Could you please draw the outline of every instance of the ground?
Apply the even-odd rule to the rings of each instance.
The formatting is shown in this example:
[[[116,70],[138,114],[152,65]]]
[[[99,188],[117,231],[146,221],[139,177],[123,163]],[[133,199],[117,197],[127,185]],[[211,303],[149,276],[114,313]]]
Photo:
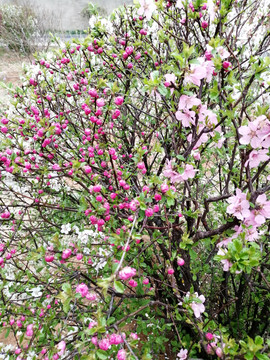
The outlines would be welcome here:
[[[23,73],[22,66],[23,63],[29,63],[30,60],[28,58],[19,56],[14,52],[9,51],[8,48],[0,47],[0,81],[7,85],[11,83],[16,86],[20,85],[20,77]],[[8,90],[0,86],[0,105],[7,102],[8,94]]]

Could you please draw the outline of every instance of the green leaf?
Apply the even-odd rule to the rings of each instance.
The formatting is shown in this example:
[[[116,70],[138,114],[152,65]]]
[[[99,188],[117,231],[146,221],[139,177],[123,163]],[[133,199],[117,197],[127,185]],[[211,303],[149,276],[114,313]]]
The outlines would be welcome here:
[[[96,354],[99,359],[104,360],[108,358],[108,356],[106,352],[102,350],[97,350]]]
[[[5,335],[5,340],[9,335],[11,328],[8,328]]]
[[[115,279],[114,284],[114,286],[115,290],[119,293],[124,293],[125,287],[120,281],[116,281]]]
[[[63,303],[63,309],[65,313],[68,313],[70,309],[70,303],[72,299],[71,298],[67,298]]]

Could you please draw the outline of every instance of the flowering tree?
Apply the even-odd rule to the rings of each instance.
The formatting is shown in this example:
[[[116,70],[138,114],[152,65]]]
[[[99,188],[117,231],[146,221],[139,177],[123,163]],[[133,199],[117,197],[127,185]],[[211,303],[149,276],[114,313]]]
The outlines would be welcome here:
[[[1,284],[1,328],[8,338],[12,333],[18,347],[2,351],[4,358],[17,359],[158,359],[162,354],[171,359],[186,359],[194,357],[230,359],[268,359],[267,324],[269,316],[269,269],[270,169],[269,56],[270,35],[267,1],[192,1],[140,0],[137,5],[119,10],[112,15],[110,22],[97,18],[88,37],[81,43],[75,40],[47,55],[37,56],[23,87],[14,90],[14,98],[8,110],[2,113],[1,124],[1,241],[0,246]]]

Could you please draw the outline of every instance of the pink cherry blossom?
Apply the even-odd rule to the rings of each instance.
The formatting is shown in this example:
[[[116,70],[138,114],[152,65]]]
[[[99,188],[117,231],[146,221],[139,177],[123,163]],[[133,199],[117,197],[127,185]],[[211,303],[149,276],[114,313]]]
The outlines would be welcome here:
[[[182,360],[188,359],[187,358],[188,354],[188,350],[186,349],[181,349],[179,353],[177,355],[177,359]]]
[[[176,5],[175,4],[176,8],[180,9],[184,9],[185,8],[183,2],[183,0],[177,0]]]
[[[182,122],[182,125],[185,127],[191,127],[191,125],[195,125],[195,113],[194,111],[186,110],[184,112],[180,111],[177,111],[175,115],[177,120]]]
[[[247,124],[249,125],[241,126],[238,131],[242,136],[240,139],[240,143],[245,145],[250,144],[253,149],[257,148],[261,146],[261,140],[259,131],[260,129],[258,120],[254,120],[256,121],[250,122]]]
[[[176,78],[175,74],[165,74],[165,77],[164,75],[167,84],[168,83],[176,84],[175,83],[177,78]],[[170,86],[172,84],[169,84],[169,85]]]
[[[195,85],[200,86],[201,80],[207,76],[206,68],[204,66],[200,65],[191,65],[190,71],[185,74],[184,82],[187,84],[187,83],[191,83]]]
[[[194,178],[196,174],[196,172],[199,170],[195,170],[193,167],[193,165],[187,164],[186,163],[184,173],[182,175],[182,179],[185,180],[189,179],[190,178]]]
[[[154,11],[156,10],[156,5],[155,5],[153,0],[139,0],[140,7],[137,12],[139,16],[140,15],[145,16],[147,20],[150,20]]]
[[[265,221],[266,219],[270,219],[270,201],[267,200],[266,194],[262,194],[257,197],[255,205],[256,205],[255,209],[253,212],[255,217],[254,218],[255,222],[259,225],[262,225]]]
[[[232,267],[233,264],[227,259],[223,259],[219,261],[223,264],[223,271],[229,271],[230,267]],[[218,254],[216,255],[225,256],[227,252],[227,249],[221,248],[220,247],[217,253]]]
[[[194,106],[197,106],[201,104],[201,100],[193,96],[182,95],[179,100],[178,110],[181,110],[190,109]]]
[[[191,303],[191,307],[193,311],[196,318],[199,318],[201,314],[205,311],[205,306],[202,304],[205,302],[205,298],[204,295],[197,296],[199,295],[196,293],[195,292],[196,297],[202,302],[198,303],[200,302],[193,302]]]
[[[254,168],[259,166],[260,162],[267,161],[269,158],[268,154],[267,156],[268,150],[264,149],[260,150],[254,150],[249,154],[249,158],[245,163],[246,168],[249,165],[250,168]]]
[[[236,195],[231,197],[227,200],[230,204],[227,208],[227,213],[234,215],[234,216],[240,220],[244,220],[250,216],[249,203],[249,202],[246,198],[246,194],[242,193],[240,189],[236,189]]]
[[[230,55],[230,54],[224,47],[220,46],[216,48],[216,50],[221,58],[223,60],[229,57]]]

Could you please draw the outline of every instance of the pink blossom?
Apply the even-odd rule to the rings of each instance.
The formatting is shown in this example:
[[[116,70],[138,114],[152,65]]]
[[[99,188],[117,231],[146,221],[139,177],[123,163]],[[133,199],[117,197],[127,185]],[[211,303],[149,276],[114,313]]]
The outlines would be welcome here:
[[[96,103],[98,107],[103,107],[105,104],[105,100],[102,98],[98,99],[97,99]]]
[[[153,216],[154,212],[155,211],[151,208],[149,208],[145,210],[145,216],[147,217],[149,217]]]
[[[138,286],[138,283],[134,280],[132,278],[129,282],[129,284],[131,287],[135,287],[134,288]]]
[[[115,104],[119,106],[123,104],[124,100],[124,97],[120,96],[119,96],[115,98]]]
[[[142,15],[146,17],[147,20],[150,20],[154,11],[156,10],[156,5],[155,5],[153,0],[139,0],[140,7],[138,10],[138,15]]]
[[[128,266],[126,267],[124,267],[119,273],[119,278],[122,280],[127,280],[136,275],[136,269],[132,268]]]
[[[33,335],[33,329],[34,325],[33,324],[29,324],[27,327],[26,334],[26,336],[32,337]]]
[[[208,334],[207,332],[205,336],[208,341],[212,340],[214,338],[213,334],[208,332]]]
[[[98,325],[99,324],[95,321],[91,321],[89,324],[88,328],[90,328],[90,329]]]
[[[135,333],[130,333],[130,337],[134,340],[137,340],[138,339],[138,335]]]
[[[228,61],[224,61],[222,64],[222,65],[225,70],[229,70],[227,69],[232,66],[231,62]]]
[[[186,164],[184,172],[182,175],[183,180],[186,180],[190,178],[194,178],[196,174],[196,172],[199,170],[195,170],[193,167],[193,165],[187,164]]]
[[[66,344],[65,341],[61,341],[57,346],[58,350],[60,350],[58,353],[59,356],[62,356],[64,353],[66,348]]]
[[[126,351],[123,349],[122,349],[118,351],[117,355],[117,359],[120,360],[126,360]]]
[[[256,206],[254,211],[255,219],[254,217],[255,222],[259,225],[263,224],[265,221],[265,219],[269,219],[270,217],[270,201],[267,200],[266,194],[261,194],[263,195],[259,195],[256,200]]]
[[[87,300],[91,301],[95,301],[97,298],[97,294],[92,292],[88,292],[85,297],[86,297]]]
[[[192,83],[195,85],[200,86],[201,80],[204,78],[206,78],[207,74],[205,67],[201,65],[191,65],[190,71],[185,74],[185,78],[184,79],[185,83]]]
[[[88,293],[88,286],[86,284],[82,283],[80,284],[76,287],[76,293],[80,293],[82,297],[85,297]]]
[[[52,169],[57,171],[61,170],[61,168],[58,164],[54,164],[52,167]]]
[[[166,74],[165,77],[165,81],[164,83],[165,87],[169,87],[173,85],[171,84],[175,84],[176,80],[176,78],[175,74]],[[171,93],[171,95],[174,91],[174,89],[173,88],[170,89]]]
[[[105,350],[105,351],[109,349],[110,345],[110,343],[108,339],[101,339],[103,340],[99,341],[98,345],[101,350]]]
[[[121,335],[119,334],[111,334],[110,337],[110,344],[113,345],[117,345],[123,343],[123,339]]]
[[[221,58],[222,60],[227,58],[231,55],[230,54],[224,47],[220,46],[216,48],[216,50]]]
[[[168,270],[168,274],[170,274],[170,275],[174,273],[174,269],[170,268]]]
[[[190,109],[194,106],[197,106],[201,104],[201,100],[193,96],[182,95],[179,100],[178,110]]]
[[[197,296],[199,295],[196,293],[195,292],[196,297],[201,301],[200,303],[196,302],[192,302],[191,305],[191,307],[193,311],[196,318],[199,318],[201,314],[205,311],[205,306],[203,304],[205,301],[205,299],[204,295]]]
[[[254,168],[259,166],[260,162],[265,161],[267,161],[269,158],[268,154],[267,156],[268,151],[267,149],[264,149],[260,150],[254,150],[249,154],[249,158],[245,163],[246,168],[249,165],[250,168]]]
[[[72,252],[72,250],[68,248],[69,249],[65,249],[62,254],[62,259],[64,259],[64,260],[69,258],[71,256]]]
[[[180,111],[177,111],[175,115],[177,120],[182,122],[182,125],[185,127],[191,127],[191,125],[195,125],[195,113],[194,111],[186,110],[184,112]]]
[[[179,353],[177,354],[177,358],[179,358],[179,360],[183,360],[187,359],[188,354],[188,350],[186,349],[181,349]]]
[[[220,261],[223,265],[223,271],[229,271],[230,267],[232,267],[233,264],[227,259],[221,259]],[[221,256],[225,256],[227,252],[227,249],[219,248],[219,250],[217,254],[217,255]]]
[[[177,263],[179,266],[183,266],[185,263],[184,259],[180,258],[177,259]]]
[[[260,131],[260,125],[258,120],[254,120],[256,121],[250,122],[247,124],[249,125],[241,126],[238,131],[242,136],[240,139],[240,143],[245,145],[250,144],[253,149],[257,148],[261,146],[261,143],[262,139],[260,138],[260,134],[259,129]]]
[[[208,22],[206,21],[202,21],[201,25],[203,29],[206,29],[208,26]]]
[[[240,220],[244,220],[250,216],[249,203],[249,202],[246,198],[246,194],[242,193],[240,189],[236,189],[236,195],[231,197],[227,200],[230,204],[227,208],[227,213],[232,214],[237,218]]]

